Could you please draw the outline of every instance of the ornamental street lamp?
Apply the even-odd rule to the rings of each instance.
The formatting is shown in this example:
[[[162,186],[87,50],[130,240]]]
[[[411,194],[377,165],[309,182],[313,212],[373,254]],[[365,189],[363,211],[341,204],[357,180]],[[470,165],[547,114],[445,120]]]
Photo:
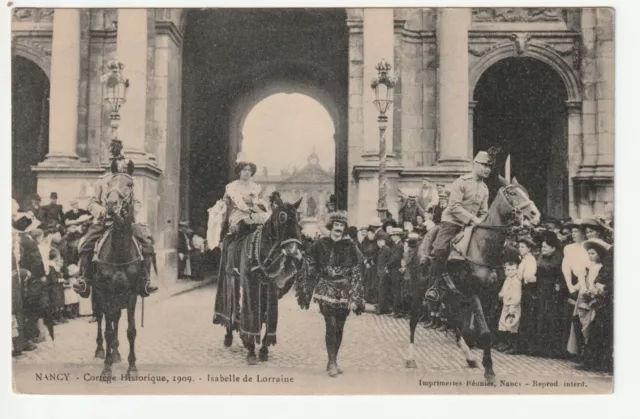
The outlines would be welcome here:
[[[110,109],[110,122],[112,133],[112,140],[117,140],[118,130],[120,118],[120,108],[126,101],[129,84],[129,80],[122,73],[125,65],[116,59],[112,59],[107,64],[108,72],[101,77],[101,81],[103,86],[103,97]]]
[[[396,78],[390,74],[392,66],[383,59],[376,65],[378,76],[372,80],[371,84],[375,97],[374,101],[379,113],[378,117],[379,133],[379,171],[378,178],[379,184],[377,210],[380,220],[384,221],[387,217],[387,189],[386,166],[386,132],[388,120],[386,113],[393,102],[393,91],[396,82]]]

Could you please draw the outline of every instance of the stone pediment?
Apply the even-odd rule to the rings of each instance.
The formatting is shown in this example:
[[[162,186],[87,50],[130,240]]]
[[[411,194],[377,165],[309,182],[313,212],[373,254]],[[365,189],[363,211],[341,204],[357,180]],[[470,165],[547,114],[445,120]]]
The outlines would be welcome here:
[[[334,180],[333,176],[329,173],[323,170],[320,166],[316,165],[308,165],[300,171],[296,173],[285,179],[281,180],[281,182],[286,183],[307,183],[320,184],[324,183],[333,184]]]

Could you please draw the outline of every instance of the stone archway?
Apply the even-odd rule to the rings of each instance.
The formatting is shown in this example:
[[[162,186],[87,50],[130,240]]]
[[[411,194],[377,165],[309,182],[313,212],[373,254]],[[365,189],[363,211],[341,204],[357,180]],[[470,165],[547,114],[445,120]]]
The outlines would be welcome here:
[[[321,103],[333,118],[335,127],[336,154],[341,160],[336,163],[336,196],[346,209],[348,178],[347,153],[348,55],[349,37],[345,9],[281,9],[277,10],[227,9],[192,9],[179,16],[179,26],[184,29],[182,49],[182,120],[180,178],[180,198],[182,216],[197,223],[206,220],[206,211],[224,192],[224,186],[231,180],[232,166],[240,144],[243,122],[251,108],[263,98],[278,92],[294,92],[307,95]]]
[[[28,196],[37,193],[37,177],[32,167],[43,161],[49,150],[49,93],[50,85],[48,76],[39,64],[15,54],[12,60],[12,189],[13,197],[21,203],[25,202]]]
[[[511,176],[516,176],[521,183],[527,187],[531,198],[545,215],[560,218],[568,215],[568,178],[566,162],[568,158],[567,142],[566,89],[561,79],[555,71],[543,62],[532,58],[506,58],[492,65],[479,79],[474,92],[473,136],[474,140],[474,153],[499,144],[511,158]],[[504,174],[504,162],[500,161],[492,178],[488,180],[491,200],[499,188],[498,173]]]
[[[335,147],[335,184],[334,188],[338,202],[342,208],[346,208],[347,185],[348,181],[347,138],[347,125],[345,104],[340,101],[339,95],[340,89],[322,82],[322,80],[333,80],[331,73],[325,69],[299,63],[282,63],[281,65],[273,68],[255,84],[255,88],[248,90],[235,101],[231,108],[231,116],[229,136],[229,160],[234,161],[242,143],[242,129],[248,115],[255,105],[267,97],[279,93],[298,93],[308,96],[322,105],[329,114],[333,123]],[[306,76],[301,77],[293,76],[297,71]],[[229,176],[232,176],[232,167],[229,167]]]
[[[516,145],[503,138],[507,136],[528,138],[539,148],[532,148],[532,157],[547,155],[551,160],[548,165],[540,160],[540,175],[537,180],[532,179],[534,193],[548,216],[563,217],[575,215],[573,178],[578,172],[581,162],[582,131],[581,126],[581,85],[573,68],[550,45],[530,39],[526,34],[519,36],[513,35],[513,41],[496,45],[483,52],[481,57],[470,67],[469,82],[469,130],[475,152],[481,147],[493,145],[478,136],[487,135],[487,127],[478,127],[479,119],[484,119],[484,124],[496,124],[496,138],[494,142],[511,147],[511,152]],[[502,110],[503,130],[497,129],[501,123],[487,118],[487,109],[479,100],[478,94],[486,93],[487,79],[491,77],[491,72],[502,72],[494,83],[501,84],[503,89],[510,90],[505,94],[536,96],[542,105],[547,100],[553,102],[554,112],[551,116],[548,109],[536,109],[534,104],[528,112],[532,115],[539,115],[541,119],[536,123],[533,117],[525,118],[532,127],[547,118],[547,126],[517,135],[507,126],[524,122],[508,121],[524,116],[515,117],[517,105],[522,103],[512,97],[513,102]],[[516,87],[524,82],[517,73],[529,71],[537,72],[537,76],[548,83],[544,85],[529,86],[530,92],[526,93]],[[532,136],[546,129],[551,129],[546,142],[536,143]],[[502,101],[496,104],[497,96],[490,100],[496,108],[509,102],[503,93]],[[498,162],[497,171],[504,174],[504,162]],[[497,172],[491,185],[497,191]],[[529,96],[530,102],[537,100]],[[512,161],[512,167],[519,163]],[[511,72],[505,67],[512,67]],[[485,94],[484,103],[488,99]]]

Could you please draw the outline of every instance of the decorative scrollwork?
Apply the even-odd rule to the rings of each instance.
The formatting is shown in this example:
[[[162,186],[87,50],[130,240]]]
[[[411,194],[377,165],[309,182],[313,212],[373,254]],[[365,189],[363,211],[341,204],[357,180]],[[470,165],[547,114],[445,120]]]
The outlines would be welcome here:
[[[472,8],[472,18],[473,22],[560,22],[564,21],[564,16],[563,9],[559,8]]]

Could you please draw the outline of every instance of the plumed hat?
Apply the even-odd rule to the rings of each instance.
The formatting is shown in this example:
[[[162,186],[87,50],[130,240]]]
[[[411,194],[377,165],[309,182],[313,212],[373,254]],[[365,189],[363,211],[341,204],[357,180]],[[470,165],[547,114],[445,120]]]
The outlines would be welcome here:
[[[250,167],[252,172],[252,176],[255,175],[256,171],[257,171],[257,167],[254,163],[250,162],[248,158],[244,152],[240,152],[237,154],[237,158],[235,164],[234,172],[239,175],[242,170],[246,167],[248,166]]]

